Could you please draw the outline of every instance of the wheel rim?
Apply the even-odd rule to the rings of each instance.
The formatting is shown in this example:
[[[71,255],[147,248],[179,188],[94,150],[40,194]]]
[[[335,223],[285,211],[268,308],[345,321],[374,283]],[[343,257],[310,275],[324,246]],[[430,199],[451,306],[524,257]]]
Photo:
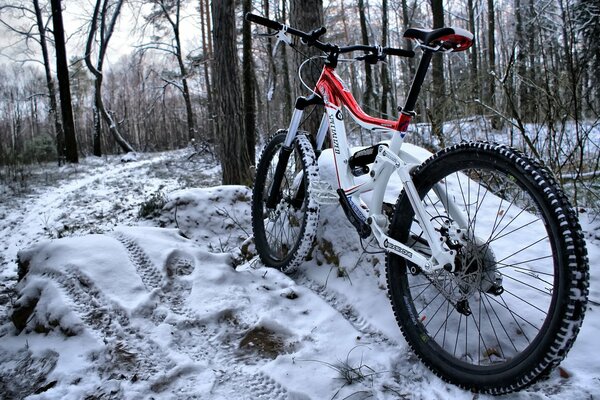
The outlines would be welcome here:
[[[301,239],[306,217],[306,203],[304,194],[305,186],[305,181],[302,177],[302,165],[296,152],[290,156],[280,188],[280,199],[274,209],[267,209],[266,200],[270,191],[279,157],[278,156],[281,145],[277,145],[274,150],[268,170],[264,187],[262,206],[263,210],[263,223],[266,241],[271,257],[277,261],[282,261],[293,254]]]
[[[442,269],[432,275],[426,276],[413,267],[406,272],[403,284],[408,311],[417,320],[422,339],[435,348],[439,356],[459,363],[469,370],[483,370],[491,368],[503,368],[516,363],[527,354],[535,350],[549,323],[549,311],[553,309],[556,299],[556,268],[554,259],[555,245],[549,240],[540,201],[526,189],[530,183],[518,181],[512,174],[484,168],[469,168],[454,172],[445,171],[439,183],[448,197],[438,196],[431,184],[423,185],[420,191],[429,218],[447,239],[445,246],[460,250],[453,274]],[[456,234],[456,221],[445,211],[443,204],[449,200],[454,202],[468,219],[467,227],[462,227],[462,235]],[[422,247],[426,247],[418,224],[413,221],[408,242]]]

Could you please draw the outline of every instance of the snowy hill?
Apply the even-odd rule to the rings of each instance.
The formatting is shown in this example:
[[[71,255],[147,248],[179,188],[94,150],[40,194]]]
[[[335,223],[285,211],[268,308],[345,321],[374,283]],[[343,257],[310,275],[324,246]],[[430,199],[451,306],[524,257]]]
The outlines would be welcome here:
[[[443,382],[426,369],[407,347],[394,318],[387,296],[383,256],[363,253],[356,234],[337,205],[323,206],[317,244],[311,258],[291,277],[261,265],[254,256],[250,235],[250,189],[238,186],[215,186],[219,170],[210,161],[188,161],[186,151],[142,156],[136,161],[121,165],[116,158],[103,161],[86,160],[70,180],[36,190],[30,198],[13,199],[1,204],[3,252],[0,293],[0,392],[2,398],[61,399],[105,398],[206,399],[413,399],[472,399],[474,395]],[[600,360],[594,357],[600,320],[597,302],[590,303],[579,338],[558,372],[524,392],[509,396],[516,399],[541,399],[588,398],[600,395]],[[600,259],[600,238],[590,216],[582,214],[591,268],[591,299],[600,301],[599,276],[595,270]],[[325,152],[320,167],[327,178],[328,158]],[[401,189],[396,181],[389,195],[393,199]],[[427,157],[424,150],[411,148],[418,157]],[[150,219],[136,218],[140,207]],[[178,189],[192,186],[206,186],[201,189]]]

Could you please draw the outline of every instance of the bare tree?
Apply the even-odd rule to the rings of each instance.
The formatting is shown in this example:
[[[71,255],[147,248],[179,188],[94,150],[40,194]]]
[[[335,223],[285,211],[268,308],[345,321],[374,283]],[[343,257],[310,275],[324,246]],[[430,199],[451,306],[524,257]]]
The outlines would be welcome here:
[[[375,97],[373,82],[373,76],[372,69],[371,65],[367,62],[364,63],[365,73],[365,88],[364,92],[363,105],[369,108],[373,108]],[[363,44],[368,45],[369,43],[369,37],[368,33],[365,9],[364,0],[358,0],[358,7],[360,26],[361,36]]]
[[[118,125],[111,114],[107,110],[102,97],[103,69],[103,65],[109,42],[111,38],[123,4],[123,0],[119,0],[114,3],[109,0],[97,0],[95,5],[87,41],[85,59],[86,65],[95,78],[95,101],[94,124],[95,128],[94,145],[94,155],[101,156],[100,141],[100,121],[97,115],[98,110],[107,124],[114,139],[125,152],[134,152],[133,148],[123,137],[119,131]],[[97,44],[98,47],[96,64],[92,64],[92,48],[97,35],[98,24],[100,28],[100,32]]]
[[[380,110],[382,115],[386,115],[390,113],[389,107],[393,109],[396,107],[395,100],[395,94],[392,90],[390,80],[388,64],[384,62],[381,65],[381,75],[382,93],[381,106]],[[381,47],[388,47],[389,26],[388,11],[388,4],[387,0],[382,0],[382,34]]]
[[[479,84],[478,61],[478,57],[479,45],[475,39],[473,48],[469,52],[469,65],[471,78],[473,82],[472,87],[472,94],[479,98],[480,94],[479,93],[480,89]],[[468,16],[468,25],[469,29],[474,35],[474,37],[477,37],[477,26],[475,22],[476,14],[477,14],[476,5],[473,0],[467,0]]]
[[[160,37],[156,40],[146,44],[141,48],[163,51],[175,57],[179,71],[179,82],[175,82],[167,77],[164,78],[179,89],[183,97],[185,105],[188,129],[189,140],[196,138],[196,126],[188,81],[188,69],[185,63],[181,37],[181,15],[183,4],[183,0],[152,0],[153,10],[146,18],[158,31],[164,32],[164,21],[169,28],[170,32],[170,40],[162,41]]]
[[[72,163],[78,163],[78,158],[77,141],[75,131],[72,108],[68,66],[62,15],[61,0],[51,0],[53,23],[53,30],[55,41],[57,69],[63,123],[65,140],[65,153],[66,161]]]
[[[438,138],[441,147],[445,147],[445,142],[443,130],[443,126],[446,103],[446,92],[444,80],[444,61],[439,53],[433,56],[432,65],[432,101],[432,110],[428,110],[431,124],[431,129],[434,136]],[[433,18],[433,28],[440,28],[444,26],[444,10],[442,0],[430,0]]]
[[[495,74],[496,64],[496,54],[495,49],[496,45],[495,36],[495,5],[493,0],[487,0],[488,12],[488,31],[487,29],[488,37],[488,71],[492,76]],[[493,78],[487,80],[489,84],[488,89],[488,101],[493,107],[495,104],[495,79]],[[475,49],[471,53],[476,54]],[[476,60],[473,60],[474,63]]]
[[[243,20],[243,56],[242,65],[244,112],[244,128],[246,137],[248,153],[250,160],[255,160],[255,141],[256,119],[256,111],[255,82],[256,78],[252,58],[252,43],[250,21]],[[252,10],[251,4],[251,0],[243,0],[243,13],[244,15]]]
[[[206,105],[208,117],[206,123],[210,136],[207,140],[213,139],[214,131],[213,123],[214,121],[214,102],[212,96],[212,90],[210,74],[213,54],[212,53],[212,42],[211,25],[210,6],[207,0],[199,0],[200,19],[201,27],[201,32],[203,63],[204,80],[206,95],[207,105]]]
[[[290,25],[304,31],[309,32],[324,25],[323,14],[323,0],[290,0]],[[312,62],[302,71],[305,78],[309,77],[308,85],[315,84],[320,75],[321,69],[317,62]],[[314,48],[302,47],[302,54],[294,52],[294,66],[296,71],[306,59],[305,55],[309,56],[320,55],[320,51]],[[304,128],[307,132],[316,134],[321,118],[317,113],[313,113],[304,123]],[[296,95],[305,94],[306,90],[299,81],[296,86]]]
[[[293,106],[293,98],[294,92],[292,91],[292,87],[290,81],[289,65],[288,61],[287,48],[286,46],[281,46],[281,57],[282,77],[283,81],[285,98],[284,99],[284,105],[285,115],[287,118],[291,117]],[[287,0],[281,0],[281,15],[282,21],[286,22],[287,16],[287,11],[286,6]]]
[[[28,27],[22,29],[0,18],[0,23],[16,34],[25,38],[26,43],[31,40],[39,45],[42,55],[42,63],[44,68],[49,106],[48,111],[49,116],[52,121],[53,133],[55,140],[59,166],[64,159],[64,136],[60,114],[58,111],[58,104],[56,96],[56,91],[49,53],[47,33],[48,31],[47,18],[44,14],[44,10],[40,6],[38,0],[32,0],[33,9],[28,8],[26,4],[22,2],[12,3],[6,2],[0,6],[0,11],[12,12],[10,16],[16,20],[32,20],[37,30],[37,34],[34,33],[34,29]]]

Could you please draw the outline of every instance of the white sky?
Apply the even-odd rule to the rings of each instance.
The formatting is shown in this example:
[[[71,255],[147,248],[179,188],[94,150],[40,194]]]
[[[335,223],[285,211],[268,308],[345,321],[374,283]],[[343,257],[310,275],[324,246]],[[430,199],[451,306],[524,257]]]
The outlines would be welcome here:
[[[109,65],[118,61],[121,55],[131,52],[135,45],[144,43],[147,39],[142,37],[140,30],[143,23],[142,15],[147,7],[140,7],[126,2],[123,6],[116,30],[111,40],[105,63]],[[70,61],[75,57],[81,58],[84,52],[88,29],[87,25],[93,10],[93,3],[77,1],[63,1],[63,17],[65,32],[67,39],[67,55]],[[10,63],[14,60],[22,60],[34,58],[42,60],[38,44],[33,42],[29,45],[32,55],[26,55],[27,47],[23,38],[11,32],[4,26],[0,24],[0,64]],[[200,34],[195,3],[190,3],[182,13],[181,33],[183,39],[184,53],[189,52],[198,46],[193,43],[199,43]],[[20,18],[12,21],[18,27],[28,27],[35,23],[32,19],[30,23]],[[5,12],[0,18],[10,21]],[[37,28],[33,28],[33,32],[37,33]]]

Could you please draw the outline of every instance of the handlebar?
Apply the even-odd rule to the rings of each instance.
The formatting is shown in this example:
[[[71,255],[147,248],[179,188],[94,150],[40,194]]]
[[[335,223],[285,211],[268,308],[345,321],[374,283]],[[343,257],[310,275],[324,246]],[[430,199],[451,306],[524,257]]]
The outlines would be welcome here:
[[[283,25],[280,23],[276,21],[271,20],[255,14],[249,12],[245,14],[245,19],[248,21],[253,22],[266,27],[274,30],[278,30],[278,31],[283,29]]]
[[[276,21],[268,19],[252,13],[246,13],[245,19],[274,30],[280,31],[284,30],[287,33],[300,37],[303,43],[307,45],[316,47],[325,52],[341,54],[356,51],[364,51],[370,53],[374,53],[375,58],[366,56],[358,59],[363,59],[370,63],[375,63],[380,60],[379,55],[379,50],[384,55],[389,55],[406,57],[411,58],[415,56],[415,51],[388,47],[382,48],[378,46],[358,45],[354,45],[343,47],[328,43],[319,42],[319,37],[326,33],[326,27],[321,27],[314,30],[309,33],[290,27],[284,25]]]

